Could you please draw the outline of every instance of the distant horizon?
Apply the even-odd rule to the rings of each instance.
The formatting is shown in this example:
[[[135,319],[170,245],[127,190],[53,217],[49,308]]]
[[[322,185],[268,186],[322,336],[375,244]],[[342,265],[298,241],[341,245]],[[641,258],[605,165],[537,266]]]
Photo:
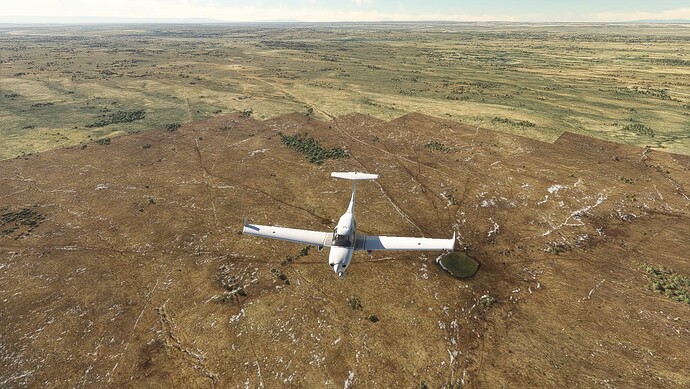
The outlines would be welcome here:
[[[628,24],[632,23],[647,24],[690,24],[690,19],[652,19],[609,21],[566,21],[554,20],[532,21],[488,20],[455,20],[433,19],[425,20],[421,19],[409,20],[353,20],[319,21],[275,19],[237,21],[208,18],[179,18],[167,17],[153,18],[149,17],[87,16],[64,17],[58,18],[47,16],[26,16],[10,17],[0,16],[0,25],[87,25],[110,24],[250,24],[265,23],[288,24],[323,24],[356,23],[371,24],[382,23],[486,23],[527,24],[545,24],[549,23],[566,24]]]
[[[690,7],[685,0],[666,0],[662,2],[649,2],[645,0],[609,0],[605,1],[583,0],[576,3],[544,0],[524,0],[519,2],[508,0],[427,0],[423,2],[408,0],[264,0],[248,3],[235,0],[121,0],[117,2],[98,0],[24,0],[4,5],[0,12],[0,22],[17,24],[36,23],[66,24],[75,21],[98,24],[100,20],[190,20],[215,23],[292,22],[308,23],[331,22],[404,22],[427,21],[454,22],[516,22],[521,23],[596,22],[609,23],[643,21],[663,21],[690,22]]]

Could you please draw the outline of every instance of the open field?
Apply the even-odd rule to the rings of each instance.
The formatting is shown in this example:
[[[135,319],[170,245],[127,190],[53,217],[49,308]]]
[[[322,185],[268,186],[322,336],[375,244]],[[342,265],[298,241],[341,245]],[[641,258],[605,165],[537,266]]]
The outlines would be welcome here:
[[[364,23],[360,24],[239,25],[201,26],[194,25],[37,27],[0,25],[0,159],[76,144],[93,139],[208,118],[234,111],[245,111],[262,120],[290,112],[313,112],[314,117],[324,119],[357,112],[388,120],[413,111],[551,142],[564,131],[690,155],[690,29],[687,25],[523,24]],[[107,124],[108,116],[144,111],[145,116],[139,120]]]
[[[556,387],[687,388],[690,384],[690,296],[688,252],[690,245],[690,158],[566,133],[552,144],[413,113],[387,122],[356,113],[325,122],[297,113],[262,122],[236,114],[183,125],[174,131],[159,129],[0,162],[0,386],[63,387],[383,387]],[[457,280],[435,266],[435,253],[394,252],[356,255],[343,281],[327,265],[327,255],[293,244],[240,235],[243,215],[256,222],[329,231],[348,203],[350,184],[329,178],[330,170],[379,172],[381,179],[358,186],[357,227],[365,233],[449,237],[453,230],[482,266],[474,278]],[[343,148],[350,156],[315,164],[280,140],[306,131],[324,148]]]

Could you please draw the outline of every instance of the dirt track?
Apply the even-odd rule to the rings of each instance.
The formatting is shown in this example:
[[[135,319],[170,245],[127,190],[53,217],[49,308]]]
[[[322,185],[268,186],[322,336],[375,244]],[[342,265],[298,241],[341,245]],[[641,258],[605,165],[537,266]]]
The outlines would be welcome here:
[[[650,290],[641,263],[670,267],[681,275],[690,276],[687,251],[690,246],[690,158],[565,133],[554,145],[412,113],[387,123],[357,113],[324,123],[296,114],[263,122],[231,116],[186,125],[176,132],[157,130],[113,139],[110,145],[91,144],[0,162],[0,214],[22,214],[26,223],[3,221],[0,253],[0,386],[82,386],[123,385],[248,386],[409,387],[426,383],[433,387],[462,383],[468,387],[688,387],[689,383],[690,306]],[[329,178],[330,171],[378,172],[380,180],[358,186],[357,225],[365,233],[446,237],[454,231],[483,266],[474,278],[460,282],[436,268],[432,253],[357,254],[343,282],[327,267],[325,252],[295,258],[303,246],[240,236],[242,220],[329,231],[348,203],[350,185]],[[318,166],[282,145],[278,133],[307,132],[327,147],[346,147],[352,157]],[[450,148],[448,153],[424,147],[432,139]],[[355,311],[347,301],[356,296],[364,308]],[[484,294],[496,298],[495,304],[478,304]],[[272,269],[283,271],[290,284],[277,278]],[[241,286],[247,296],[227,294]],[[381,321],[374,323],[366,318],[374,313]]]

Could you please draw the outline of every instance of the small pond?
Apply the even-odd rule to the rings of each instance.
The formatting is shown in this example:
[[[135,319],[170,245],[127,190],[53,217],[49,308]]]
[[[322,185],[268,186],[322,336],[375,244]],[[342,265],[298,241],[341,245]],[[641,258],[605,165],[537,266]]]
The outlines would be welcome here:
[[[437,264],[443,269],[455,277],[460,278],[465,278],[473,276],[478,270],[479,266],[479,262],[462,251],[455,251],[447,253],[440,256],[436,260]]]

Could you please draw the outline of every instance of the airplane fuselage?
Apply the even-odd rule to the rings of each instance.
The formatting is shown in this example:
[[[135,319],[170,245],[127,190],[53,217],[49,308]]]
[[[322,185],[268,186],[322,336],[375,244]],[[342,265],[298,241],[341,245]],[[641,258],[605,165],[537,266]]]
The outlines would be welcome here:
[[[341,217],[335,229],[329,255],[329,264],[340,278],[343,278],[348,265],[349,265],[355,250],[356,224],[354,217],[354,191],[347,211]]]

